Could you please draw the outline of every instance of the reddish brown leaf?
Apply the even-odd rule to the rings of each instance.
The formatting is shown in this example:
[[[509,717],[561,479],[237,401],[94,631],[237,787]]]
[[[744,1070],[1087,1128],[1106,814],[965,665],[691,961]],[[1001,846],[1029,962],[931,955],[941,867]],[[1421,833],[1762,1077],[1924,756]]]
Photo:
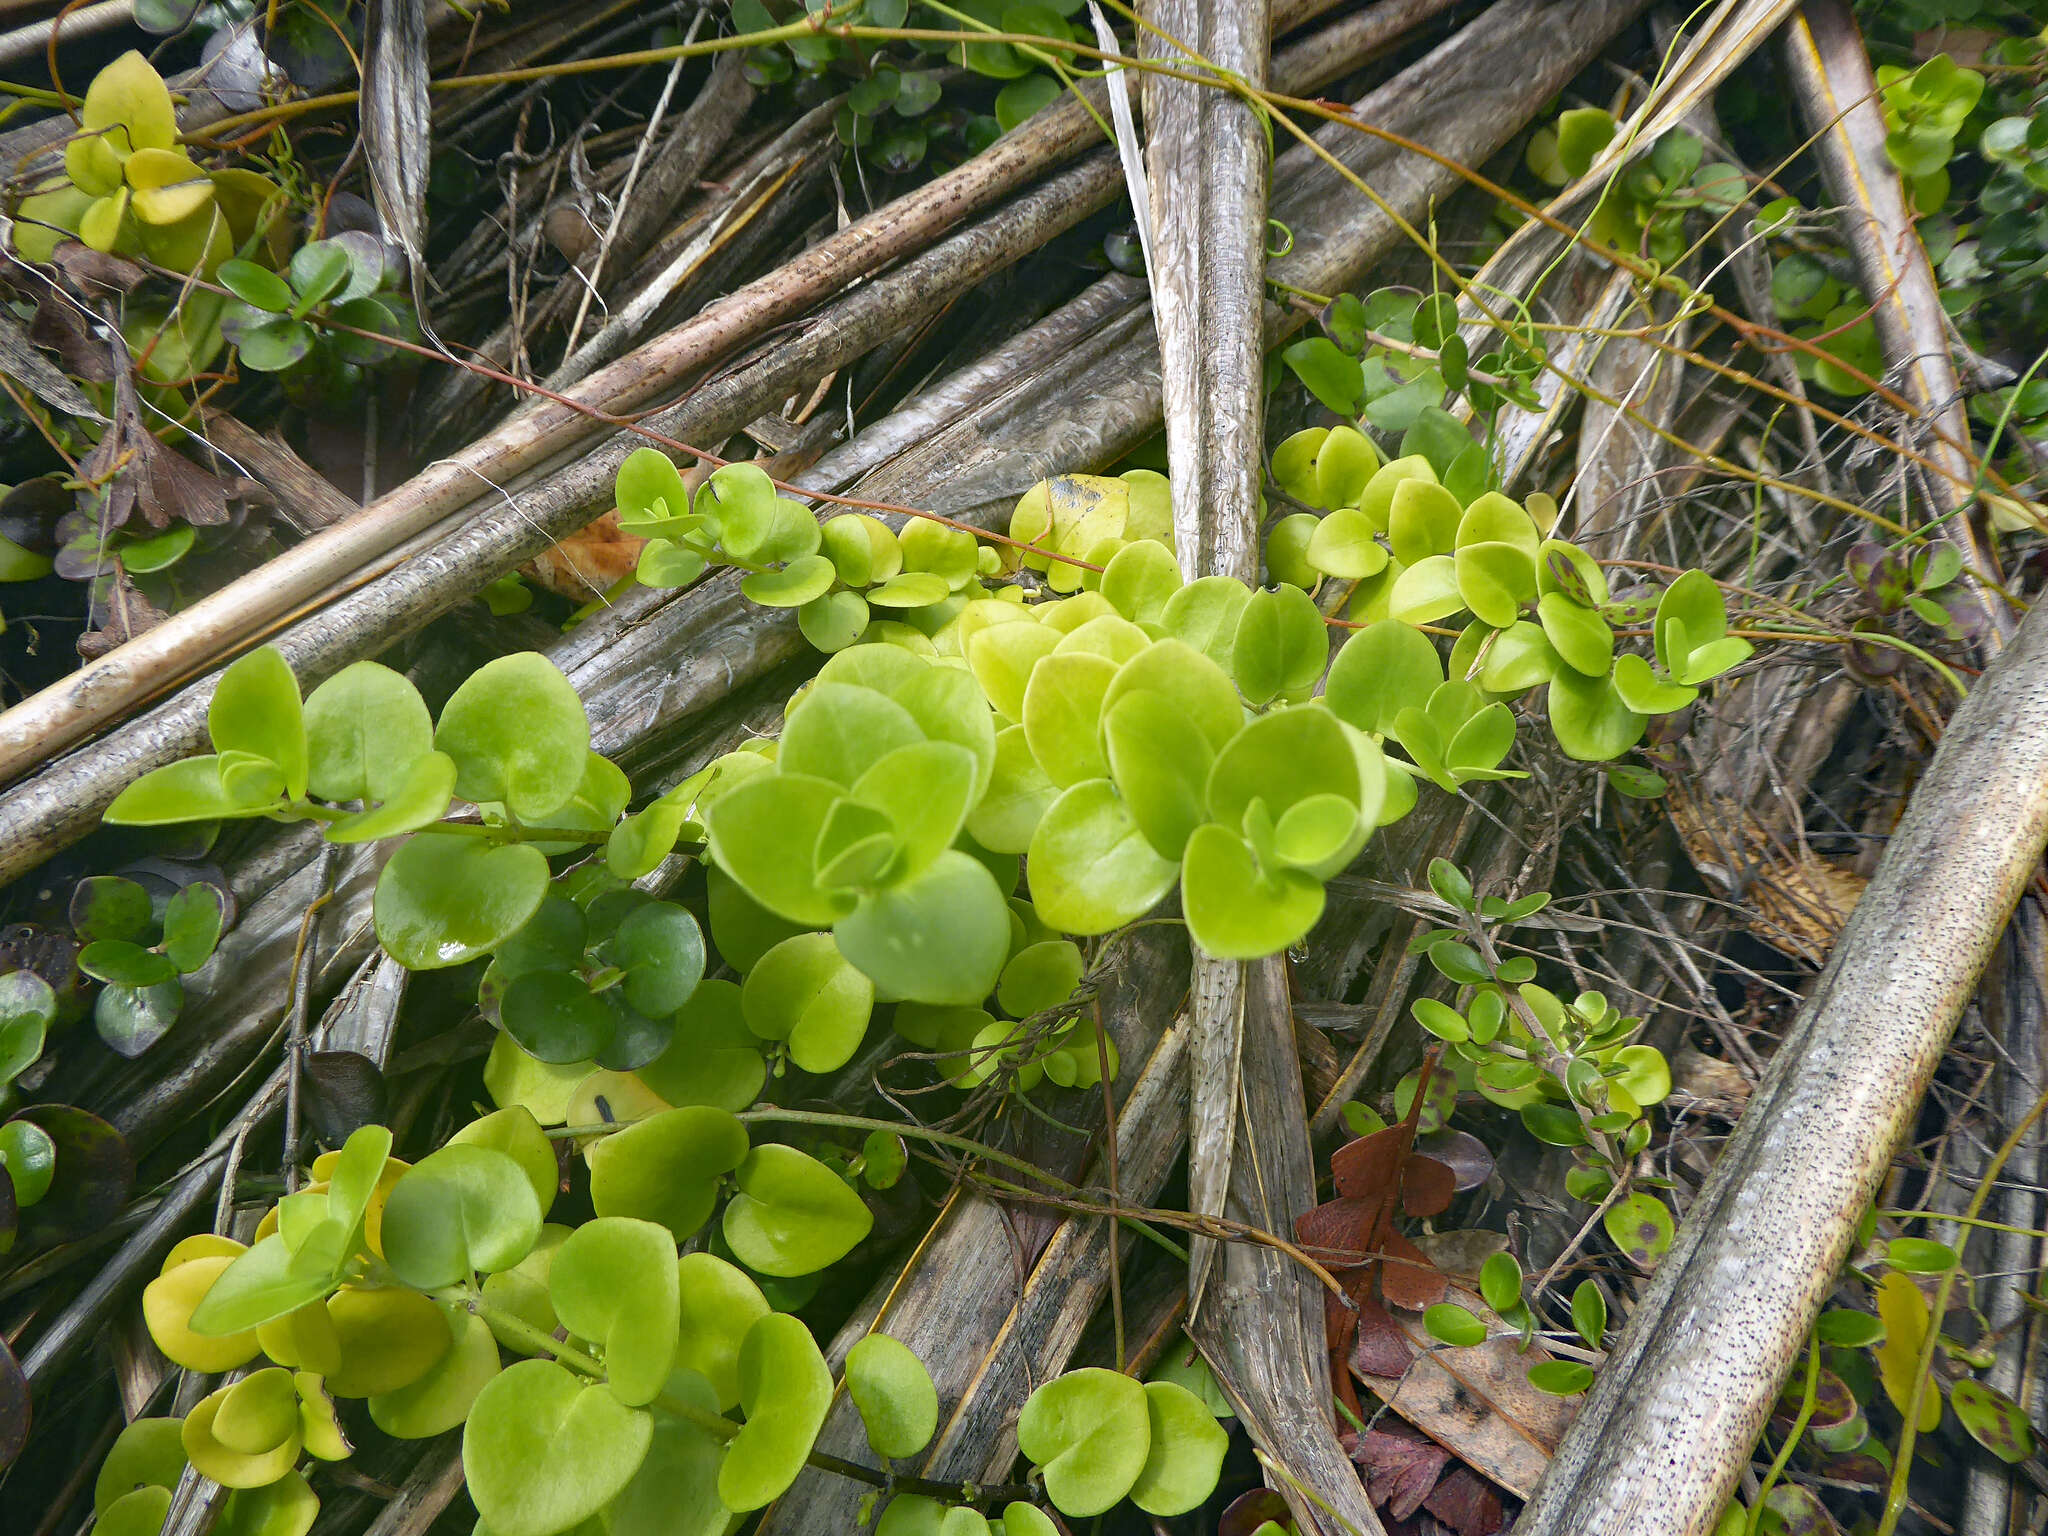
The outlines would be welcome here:
[[[1342,1438],[1353,1461],[1358,1464],[1371,1502],[1393,1520],[1406,1520],[1428,1500],[1450,1458],[1449,1451],[1389,1416],[1384,1425]]]
[[[1461,1536],[1492,1536],[1501,1529],[1505,1519],[1504,1507],[1496,1490],[1471,1469],[1461,1465],[1448,1472],[1423,1501],[1423,1507]]]
[[[1382,1294],[1390,1305],[1413,1311],[1437,1304],[1444,1298],[1448,1285],[1447,1277],[1433,1267],[1419,1249],[1400,1233],[1390,1231],[1384,1239],[1386,1259],[1381,1272]]]
[[[1412,1131],[1404,1125],[1395,1125],[1345,1144],[1331,1154],[1330,1164],[1336,1191],[1340,1196],[1370,1199],[1382,1198],[1394,1182],[1412,1138]]]
[[[1404,1374],[1415,1352],[1406,1336],[1377,1300],[1368,1300],[1360,1304],[1354,1317],[1355,1339],[1349,1355],[1349,1362],[1353,1370],[1378,1378],[1397,1378]]]
[[[1456,1191],[1456,1174],[1447,1164],[1421,1154],[1407,1157],[1401,1167],[1401,1206],[1408,1215],[1419,1218],[1433,1216],[1447,1209]]]
[[[1334,1269],[1350,1268],[1369,1262],[1375,1251],[1370,1240],[1370,1228],[1377,1214],[1377,1201],[1354,1198],[1344,1198],[1319,1205],[1297,1219],[1295,1225],[1295,1241],[1327,1267]]]
[[[1274,1490],[1261,1487],[1250,1490],[1233,1501],[1218,1519],[1217,1536],[1250,1536],[1262,1525],[1270,1521],[1284,1526],[1292,1517],[1283,1497]]]

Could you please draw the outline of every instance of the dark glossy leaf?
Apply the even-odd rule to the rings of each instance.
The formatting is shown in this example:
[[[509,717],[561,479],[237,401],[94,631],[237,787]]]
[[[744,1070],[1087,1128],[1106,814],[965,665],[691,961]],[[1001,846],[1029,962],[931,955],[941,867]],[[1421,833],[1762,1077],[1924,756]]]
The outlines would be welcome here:
[[[105,985],[95,1002],[94,1026],[101,1039],[119,1055],[131,1059],[144,1053],[172,1027],[183,1008],[184,988],[175,976],[168,980],[141,988],[114,984]]]
[[[82,1109],[58,1103],[30,1106],[13,1118],[36,1125],[49,1135],[55,1147],[55,1173],[49,1194],[23,1218],[23,1234],[33,1242],[61,1241],[95,1232],[115,1217],[126,1204],[134,1183],[134,1160],[125,1140],[111,1125]]]
[[[609,1045],[617,1024],[617,1015],[579,976],[569,971],[537,970],[513,978],[500,1004],[500,1017],[508,1034],[541,1062],[564,1064],[592,1059]]]
[[[361,1127],[384,1123],[387,1094],[382,1074],[373,1060],[357,1052],[336,1050],[309,1053],[303,1063],[304,1107],[319,1140],[337,1146]]]
[[[92,876],[77,882],[69,904],[69,921],[78,938],[87,945],[100,940],[136,941],[145,935],[153,913],[148,892],[136,882],[115,876]]]
[[[88,975],[111,984],[133,987],[151,987],[175,979],[178,973],[175,965],[164,955],[125,940],[102,939],[86,945],[78,957],[78,967]]]

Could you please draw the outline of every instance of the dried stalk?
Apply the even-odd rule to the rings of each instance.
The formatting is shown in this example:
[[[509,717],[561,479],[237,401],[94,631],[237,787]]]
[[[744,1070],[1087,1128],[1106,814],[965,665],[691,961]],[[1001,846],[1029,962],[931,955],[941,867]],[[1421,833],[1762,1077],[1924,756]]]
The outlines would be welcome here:
[[[1856,263],[1890,376],[1899,377],[1900,391],[1921,412],[1922,450],[1935,466],[1924,478],[1924,497],[1964,554],[1980,645],[1993,652],[2011,635],[2018,619],[2004,597],[1996,557],[1983,528],[1970,517],[1978,468],[1968,450],[1969,429],[1933,272],[1919,238],[1905,185],[1884,151],[1886,128],[1871,64],[1852,14],[1844,0],[1808,0],[1785,28],[1781,55],[1831,196],[1846,209],[1842,232]]]
[[[1931,764],[1809,1002],[1799,1015],[1529,1506],[1517,1526],[1527,1536],[1590,1536],[1711,1530],[1850,1247],[1857,1221],[1906,1133],[1963,1008],[2048,839],[2048,615],[2033,613],[1954,715]]]

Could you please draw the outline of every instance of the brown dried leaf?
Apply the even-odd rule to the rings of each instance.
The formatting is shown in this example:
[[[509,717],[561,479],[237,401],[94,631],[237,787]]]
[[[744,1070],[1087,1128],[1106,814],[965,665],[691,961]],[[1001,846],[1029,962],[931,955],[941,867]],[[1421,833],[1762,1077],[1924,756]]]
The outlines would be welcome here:
[[[1359,1465],[1371,1503],[1393,1520],[1405,1520],[1425,1505],[1450,1459],[1450,1451],[1394,1419],[1384,1425],[1341,1437],[1351,1458]]]
[[[111,350],[106,341],[94,335],[89,320],[76,303],[51,288],[44,290],[28,328],[29,340],[37,347],[56,352],[65,372],[90,382],[107,383],[114,377]],[[105,419],[94,409],[93,419]]]
[[[1371,1262],[1376,1253],[1370,1245],[1369,1233],[1379,1202],[1360,1198],[1343,1198],[1316,1206],[1295,1221],[1295,1241],[1329,1269],[1345,1269]]]
[[[1576,1400],[1549,1396],[1528,1385],[1527,1367],[1550,1357],[1538,1345],[1523,1355],[1512,1336],[1495,1337],[1480,1345],[1462,1348],[1441,1346],[1428,1339],[1420,1317],[1395,1313],[1393,1319],[1419,1351],[1400,1380],[1360,1375],[1361,1384],[1401,1415],[1509,1493],[1524,1499],[1533,1491],[1576,1408]],[[1498,1318],[1476,1294],[1454,1288],[1448,1297],[1492,1325]]]
[[[1425,1508],[1460,1536],[1495,1536],[1505,1522],[1505,1511],[1499,1493],[1469,1467],[1459,1466],[1446,1474],[1422,1503]]]
[[[1434,1216],[1448,1208],[1457,1190],[1456,1175],[1448,1165],[1428,1156],[1412,1155],[1401,1164],[1401,1205],[1407,1215],[1418,1218]]]
[[[132,261],[93,249],[76,240],[67,240],[57,245],[50,262],[66,285],[83,296],[96,299],[111,295],[124,295],[134,290],[148,275],[146,269]]]
[[[1442,1301],[1448,1287],[1448,1278],[1432,1266],[1427,1256],[1402,1234],[1390,1230],[1383,1239],[1385,1258],[1381,1274],[1382,1293],[1389,1305],[1409,1311],[1419,1311]]]
[[[1412,1136],[1404,1125],[1396,1125],[1349,1142],[1332,1153],[1330,1163],[1335,1189],[1340,1196],[1369,1199],[1383,1197],[1393,1183],[1407,1153]]]
[[[1349,1314],[1357,1331],[1348,1357],[1352,1370],[1362,1376],[1397,1378],[1406,1371],[1416,1352],[1408,1337],[1377,1300],[1368,1298],[1360,1302],[1355,1313]]]

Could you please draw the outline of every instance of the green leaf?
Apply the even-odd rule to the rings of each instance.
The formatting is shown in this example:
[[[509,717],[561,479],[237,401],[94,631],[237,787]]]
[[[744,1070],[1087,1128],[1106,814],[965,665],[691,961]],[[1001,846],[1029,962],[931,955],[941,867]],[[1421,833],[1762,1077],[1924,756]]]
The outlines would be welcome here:
[[[629,1483],[648,1451],[654,1426],[650,1413],[623,1405],[604,1387],[588,1384],[551,1360],[523,1360],[501,1371],[479,1392],[464,1428],[462,1461],[469,1494],[493,1536],[554,1536],[592,1517]]]
[[[860,594],[849,591],[836,591],[815,597],[800,606],[798,614],[799,627],[805,638],[813,647],[828,654],[842,650],[858,641],[867,628],[871,617],[869,606]]]
[[[671,1045],[659,1056],[636,1070],[642,1081],[671,1106],[709,1105],[735,1112],[750,1105],[758,1095],[765,1081],[766,1063],[743,1017],[739,988],[727,980],[701,982],[676,1017]]]
[[[1329,643],[1320,612],[1304,591],[1292,586],[1254,592],[1241,614],[1233,646],[1231,670],[1243,695],[1256,708],[1283,694],[1293,697],[1305,696],[1322,674],[1329,658]]]
[[[1527,1376],[1530,1385],[1540,1391],[1553,1396],[1568,1397],[1584,1393],[1594,1382],[1594,1372],[1590,1367],[1575,1361],[1551,1360],[1530,1367]]]
[[[1360,755],[1336,714],[1313,703],[1277,710],[1252,721],[1217,755],[1204,792],[1211,818],[1227,827],[1241,827],[1254,799],[1263,799],[1271,812],[1280,812],[1316,794],[1335,794],[1357,806],[1368,825],[1377,818],[1379,783],[1364,784]]]
[[[1581,1282],[1574,1290],[1571,1301],[1571,1315],[1574,1328],[1589,1349],[1601,1349],[1607,1322],[1606,1302],[1597,1281],[1589,1279]]]
[[[1183,574],[1171,550],[1147,539],[1126,544],[1106,564],[1099,590],[1124,618],[1137,623],[1151,624],[1161,622],[1167,603],[1183,585]]]
[[[1623,1254],[1643,1269],[1650,1269],[1668,1250],[1674,1235],[1674,1226],[1670,1212],[1655,1196],[1647,1193],[1636,1193],[1619,1201],[1607,1211],[1602,1223],[1610,1239]]]
[[[1615,137],[1618,126],[1612,114],[1601,108],[1577,108],[1562,112],[1556,126],[1558,163],[1572,180],[1585,175],[1593,161]]]
[[[818,1073],[834,1071],[852,1057],[865,1035],[873,1009],[874,988],[869,978],[847,960],[830,934],[805,933],[781,942],[769,950],[748,974],[740,997],[746,1026],[759,1038],[787,1042],[792,1061],[803,1070]]]
[[[1282,351],[1282,360],[1319,402],[1339,416],[1355,416],[1365,386],[1362,365],[1358,359],[1343,352],[1329,338],[1317,336],[1297,341]]]
[[[797,1318],[778,1313],[758,1319],[747,1334],[739,1356],[740,1395],[747,1422],[730,1444],[718,1473],[718,1495],[728,1509],[741,1513],[763,1507],[784,1493],[802,1470],[833,1399],[833,1377],[808,1329]]]
[[[1091,1367],[1064,1373],[1036,1389],[1026,1401],[1017,1424],[1019,1449],[1041,1469],[1048,1498],[1063,1513],[1078,1520],[1104,1513],[1130,1493],[1147,1466],[1151,1437],[1149,1401],[1144,1387],[1134,1379],[1106,1369]]]
[[[1214,752],[1198,725],[1165,694],[1146,690],[1124,693],[1106,713],[1102,727],[1111,771],[1126,808],[1153,848],[1163,857],[1177,861],[1194,829],[1206,818],[1205,792]]]
[[[677,1262],[680,1303],[680,1328],[675,1365],[700,1375],[710,1386],[717,1410],[724,1411],[740,1402],[739,1359],[743,1342],[754,1323],[772,1310],[759,1287],[744,1271],[717,1256],[700,1251],[683,1254]]]
[[[1215,1489],[1230,1439],[1204,1401],[1176,1382],[1152,1381],[1145,1384],[1149,1437],[1145,1463],[1128,1495],[1139,1509],[1158,1518],[1186,1514],[1202,1505]]]
[[[1815,1324],[1815,1333],[1820,1342],[1835,1347],[1858,1349],[1871,1347],[1882,1342],[1887,1334],[1882,1320],[1870,1314],[1850,1309],[1832,1309],[1821,1313]]]
[[[1382,735],[1392,731],[1394,719],[1403,708],[1422,708],[1444,679],[1443,667],[1428,636],[1408,624],[1384,619],[1352,634],[1339,651],[1330,671],[1324,698],[1330,709],[1341,719],[1363,731]]]
[[[758,1273],[785,1278],[811,1274],[840,1260],[872,1230],[873,1216],[863,1201],[824,1163],[792,1147],[771,1143],[754,1148],[739,1165],[734,1178],[740,1191],[727,1204],[721,1226],[726,1241],[741,1262]]]
[[[213,953],[223,927],[224,913],[221,893],[217,887],[204,882],[197,882],[178,891],[167,904],[164,918],[162,946],[166,957],[180,974],[190,974],[203,966]]]
[[[642,549],[636,565],[635,577],[644,586],[659,589],[677,588],[687,586],[698,579],[709,565],[704,553],[693,548],[663,540],[651,540]]]
[[[423,1375],[396,1390],[371,1396],[366,1404],[372,1421],[387,1434],[406,1439],[427,1439],[447,1432],[464,1424],[482,1390],[501,1370],[498,1344],[485,1320],[453,1304],[442,1304],[451,1334],[451,1346]]]
[[[615,499],[624,525],[641,524],[682,517],[690,511],[690,500],[686,486],[673,462],[659,450],[650,445],[633,450],[620,466],[615,482]]]
[[[308,780],[307,739],[298,684],[280,650],[266,645],[238,659],[222,673],[208,708],[209,731],[217,753],[245,752],[275,764],[282,773],[286,791],[295,798],[305,796]]]
[[[742,594],[752,602],[771,607],[801,608],[827,593],[837,578],[831,561],[822,555],[810,554],[793,559],[781,569],[750,574],[740,582]]]
[[[1130,694],[1145,692],[1159,695],[1201,732],[1211,751],[1220,750],[1245,725],[1245,709],[1224,666],[1183,641],[1169,638],[1158,641],[1124,663],[1103,699],[1105,716]],[[1242,595],[1246,589],[1232,581],[1225,587]],[[1245,604],[1241,601],[1233,611],[1233,625]]]
[[[433,726],[427,707],[414,686],[400,674],[377,663],[365,661],[351,665],[313,690],[305,701],[305,725],[310,757],[309,786],[313,794],[330,801],[386,800],[401,791],[415,762],[433,749]]]
[[[539,653],[525,652],[494,659],[470,675],[443,707],[433,745],[457,762],[456,794],[474,802],[502,802],[520,819],[537,825],[572,798],[584,777],[589,746],[589,725],[579,698],[559,669]]]
[[[1885,1261],[1895,1269],[1911,1273],[1940,1274],[1955,1268],[1960,1261],[1955,1249],[1946,1244],[1921,1238],[1899,1238],[1888,1241]]]
[[[1388,597],[1387,612],[1390,618],[1410,624],[1426,624],[1450,617],[1464,610],[1466,601],[1459,588],[1454,557],[1438,554],[1401,570],[1395,578]]]
[[[380,1235],[386,1261],[402,1281],[424,1290],[468,1281],[474,1271],[492,1272],[512,1268],[532,1250],[540,1235],[542,1212],[523,1168],[509,1155],[489,1148],[453,1143],[421,1160],[398,1179],[386,1196]]]
[[[804,926],[827,926],[852,909],[855,900],[850,893],[827,891],[818,886],[807,851],[816,847],[829,815],[844,795],[835,781],[789,770],[786,764],[787,740],[782,765],[775,772],[756,774],[719,797],[709,813],[707,828],[712,857],[755,901],[779,917]],[[807,850],[805,856],[791,857],[791,849]]]
[[[1317,571],[1346,581],[1374,576],[1388,565],[1388,553],[1377,541],[1372,523],[1364,513],[1354,508],[1344,507],[1317,522],[1307,544],[1306,560]]]
[[[1083,935],[1105,933],[1143,916],[1173,888],[1180,868],[1157,853],[1107,778],[1084,781],[1067,789],[1047,808],[1032,836],[1028,858],[1032,899],[1043,921],[1058,931]]]
[[[2034,1453],[2035,1439],[2027,1414],[2009,1397],[1972,1377],[1955,1381],[1950,1390],[1949,1402],[1958,1420],[1976,1441],[2008,1464],[2017,1464],[2026,1460]]]
[[[663,1224],[679,1241],[694,1235],[712,1213],[721,1177],[740,1165],[750,1147],[744,1127],[726,1110],[703,1106],[687,1106],[657,1113],[605,1136],[589,1149],[592,1205],[599,1216],[629,1216]]]
[[[1482,1266],[1479,1277],[1481,1294],[1487,1305],[1496,1312],[1505,1314],[1522,1300],[1523,1273],[1519,1263],[1511,1253],[1501,1251],[1489,1256]]]
[[[705,969],[705,943],[696,918],[686,909],[670,902],[647,902],[626,917],[600,948],[600,957],[625,972],[622,989],[629,1005],[645,1015],[668,1016],[684,1006],[701,980]]]
[[[833,927],[840,950],[888,996],[935,1005],[979,1002],[994,986],[1008,950],[1009,916],[1000,890],[986,867],[966,853],[949,849],[913,878],[872,893]]]
[[[1425,1329],[1431,1337],[1444,1344],[1455,1347],[1471,1347],[1484,1343],[1489,1334],[1486,1324],[1464,1307],[1453,1303],[1439,1303],[1426,1308],[1423,1319]]]
[[[1607,678],[1591,678],[1574,670],[1560,671],[1550,684],[1547,693],[1549,722],[1565,755],[1580,761],[1606,761],[1621,755],[1642,739],[1648,718],[1630,709]]]
[[[1060,1006],[1070,998],[1083,975],[1083,960],[1079,947],[1067,940],[1047,940],[1025,946],[1004,966],[997,988],[998,1002],[1013,1018],[1024,1019]]]
[[[1655,676],[1648,661],[1640,655],[1624,654],[1615,659],[1612,683],[1613,691],[1628,709],[1643,715],[1666,714],[1685,708],[1698,697],[1698,689],[1660,680]]]
[[[887,1459],[913,1456],[927,1446],[936,1430],[939,1404],[932,1378],[913,1350],[885,1334],[871,1333],[858,1340],[847,1353],[845,1367],[846,1387],[859,1412],[868,1441],[877,1455]]]
[[[675,1238],[664,1226],[627,1217],[598,1217],[578,1227],[555,1251],[548,1270],[549,1297],[559,1321],[574,1335],[602,1346],[610,1391],[622,1403],[633,1408],[651,1403],[664,1386],[677,1348],[680,1308]]]
[[[443,817],[452,801],[457,777],[456,763],[444,753],[431,750],[413,759],[401,780],[390,788],[388,797],[376,808],[342,817],[323,826],[322,835],[329,843],[348,844],[378,840],[424,829]]]
[[[1507,629],[1518,621],[1524,605],[1537,598],[1535,567],[1531,555],[1515,545],[1497,541],[1461,545],[1452,560],[1459,598],[1478,618],[1497,629]]]
[[[391,955],[410,970],[429,970],[463,964],[489,953],[527,923],[548,891],[549,871],[545,857],[529,843],[490,847],[480,838],[435,834],[417,836],[398,847],[379,876],[374,903],[374,922],[379,941]]]
[[[969,814],[965,829],[981,846],[997,853],[1020,854],[1027,850],[1037,826],[1058,793],[1032,757],[1022,726],[1010,726],[998,733],[991,780],[987,791]]]
[[[237,297],[255,308],[281,315],[290,309],[295,299],[289,284],[274,273],[247,260],[233,258],[221,263],[215,274],[216,280]]]
[[[188,1324],[193,1332],[214,1337],[241,1334],[320,1298],[333,1289],[337,1278],[330,1273],[302,1273],[294,1267],[293,1256],[281,1235],[271,1234],[234,1259],[214,1281],[192,1313]]]
[[[1077,651],[1049,654],[1034,664],[1023,696],[1021,720],[1032,754],[1053,784],[1063,789],[1083,781],[1103,777],[1108,771],[1100,741],[1100,720],[1106,693],[1118,672],[1117,664],[1102,656]],[[1002,626],[988,634],[1020,626]]]
[[[1321,881],[1294,869],[1263,872],[1249,845],[1224,826],[1211,821],[1198,828],[1188,843],[1182,872],[1183,904],[1190,934],[1205,953],[1222,959],[1255,959],[1287,949],[1304,937],[1322,913],[1326,898]]]
[[[1232,578],[1214,576],[1195,579],[1173,594],[1163,612],[1160,622],[1168,635],[1201,653],[1220,668],[1227,668],[1231,660],[1238,622],[1251,595],[1247,587]]]

